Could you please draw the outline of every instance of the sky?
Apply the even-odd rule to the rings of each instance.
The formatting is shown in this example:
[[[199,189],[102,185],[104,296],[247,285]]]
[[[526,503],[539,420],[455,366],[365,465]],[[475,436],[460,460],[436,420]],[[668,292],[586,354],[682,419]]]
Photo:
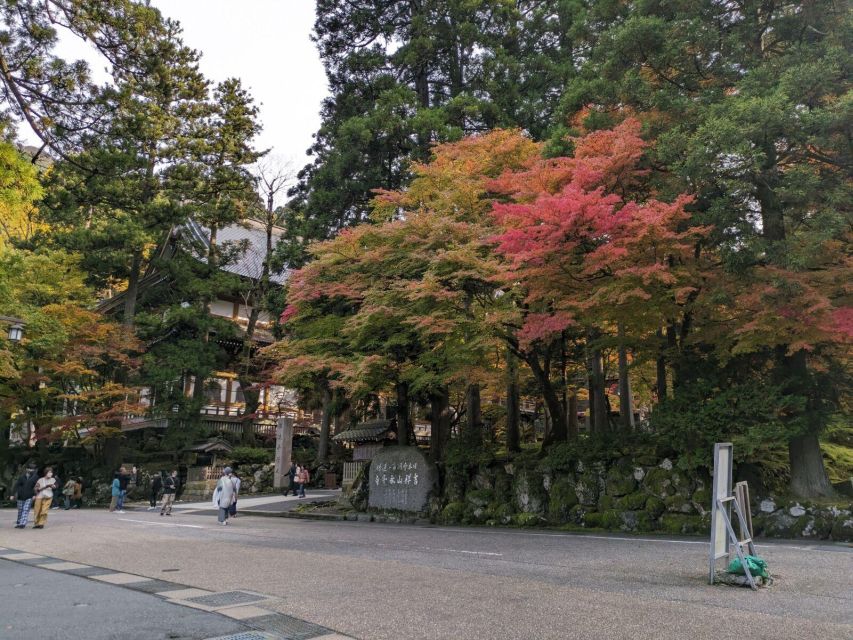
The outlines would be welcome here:
[[[201,52],[200,70],[214,83],[230,77],[239,77],[259,106],[263,130],[256,141],[258,149],[270,149],[274,158],[290,162],[298,169],[308,161],[305,152],[311,143],[311,135],[320,127],[319,105],[327,93],[326,79],[315,45],[310,40],[315,8],[315,0],[152,0],[152,4],[168,17],[178,20],[183,26],[185,44]],[[104,80],[104,65],[89,47],[73,37],[62,38],[58,51],[62,57],[88,60],[95,80]],[[32,136],[24,134],[23,138],[29,142],[35,141]]]

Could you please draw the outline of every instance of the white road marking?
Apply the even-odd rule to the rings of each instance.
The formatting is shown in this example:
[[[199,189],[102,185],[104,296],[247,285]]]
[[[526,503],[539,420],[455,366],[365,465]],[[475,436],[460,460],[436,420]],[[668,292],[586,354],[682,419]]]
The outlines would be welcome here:
[[[494,556],[502,557],[504,555],[501,553],[490,552],[480,551],[462,550],[443,548],[425,548],[423,549],[434,551],[439,551],[456,553],[477,555]]]
[[[159,522],[139,520],[132,519],[118,518],[118,520],[145,524],[158,526],[175,527],[193,528],[200,529],[204,529],[205,527],[197,525],[181,524],[163,522]]]

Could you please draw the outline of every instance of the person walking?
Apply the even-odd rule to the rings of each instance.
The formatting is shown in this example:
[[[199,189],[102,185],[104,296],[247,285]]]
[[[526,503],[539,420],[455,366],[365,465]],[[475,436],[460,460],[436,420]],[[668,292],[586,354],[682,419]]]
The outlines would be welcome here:
[[[230,467],[226,467],[215,488],[213,500],[218,509],[218,520],[220,525],[227,525],[230,508],[235,498],[234,483],[232,479],[232,471]]]
[[[110,512],[115,512],[117,508],[118,503],[121,492],[120,485],[119,476],[120,475],[116,474],[112,482],[111,487],[111,501],[109,509]]]
[[[34,489],[35,493],[34,506],[34,529],[43,529],[47,519],[48,513],[53,497],[53,492],[56,485],[56,481],[53,477],[53,471],[51,467],[46,467],[43,476],[36,483]]]
[[[124,509],[123,509],[130,477],[125,467],[121,466],[118,473],[119,487],[119,493],[116,505],[116,513],[125,513]]]
[[[149,501],[150,505],[148,510],[155,510],[159,498],[159,494],[164,485],[162,472],[158,472],[152,480],[150,490],[150,497]]]
[[[232,479],[234,486],[234,499],[231,505],[229,512],[230,517],[235,518],[237,517],[237,502],[241,485],[241,480],[236,474],[232,474]]]
[[[175,499],[177,487],[177,470],[173,470],[170,475],[166,476],[162,483],[163,485],[163,493],[162,500],[163,500],[160,512],[160,516],[171,516],[172,507]]]
[[[298,495],[297,494],[296,481],[296,476],[298,468],[295,462],[292,462],[288,474],[289,482],[288,487],[284,494],[286,497],[291,490],[292,490],[294,496]]]
[[[59,489],[62,485],[60,477],[57,470],[55,469],[53,478],[55,482],[55,486],[57,493],[56,500],[52,500],[50,509],[60,509],[60,502],[58,493]]]
[[[34,463],[29,463],[22,474],[18,477],[12,489],[12,494],[9,499],[16,500],[18,512],[15,528],[22,529],[26,526],[33,499],[35,494],[34,488],[38,479],[37,469]]]
[[[299,476],[299,498],[305,498],[305,486],[310,480],[310,474],[307,466],[301,468]]]
[[[64,510],[69,510],[71,507],[72,498],[75,492],[76,488],[76,480],[70,477],[63,488],[62,493],[64,501]]]

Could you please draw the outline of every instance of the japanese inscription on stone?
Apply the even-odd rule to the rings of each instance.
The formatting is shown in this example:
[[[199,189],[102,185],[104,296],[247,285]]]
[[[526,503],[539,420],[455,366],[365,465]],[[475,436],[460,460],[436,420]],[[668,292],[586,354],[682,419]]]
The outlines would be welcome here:
[[[386,447],[376,454],[371,463],[370,478],[369,507],[417,512],[425,508],[429,494],[436,482],[437,470],[416,447]]]

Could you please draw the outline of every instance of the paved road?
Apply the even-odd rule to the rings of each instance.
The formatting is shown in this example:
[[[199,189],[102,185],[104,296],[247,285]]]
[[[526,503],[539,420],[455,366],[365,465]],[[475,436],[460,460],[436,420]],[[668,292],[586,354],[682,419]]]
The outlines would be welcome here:
[[[584,638],[629,639],[648,637],[664,639],[702,638],[845,639],[853,638],[853,550],[849,546],[777,543],[758,545],[777,579],[773,587],[758,592],[705,584],[707,544],[702,540],[575,535],[514,530],[468,529],[244,517],[223,528],[203,514],[179,514],[168,521],[145,511],[122,514],[88,510],[52,513],[46,530],[12,530],[12,512],[0,512],[0,519],[11,526],[0,530],[0,545],[163,579],[164,574],[189,586],[213,590],[248,589],[276,596],[273,609],[366,640],[456,638],[535,640]]]
[[[0,640],[22,640],[26,638],[47,638],[69,640],[114,640],[120,638],[199,640],[248,630],[246,626],[224,616],[177,605],[147,594],[96,581],[0,559],[0,588],[2,592],[0,603]]]

